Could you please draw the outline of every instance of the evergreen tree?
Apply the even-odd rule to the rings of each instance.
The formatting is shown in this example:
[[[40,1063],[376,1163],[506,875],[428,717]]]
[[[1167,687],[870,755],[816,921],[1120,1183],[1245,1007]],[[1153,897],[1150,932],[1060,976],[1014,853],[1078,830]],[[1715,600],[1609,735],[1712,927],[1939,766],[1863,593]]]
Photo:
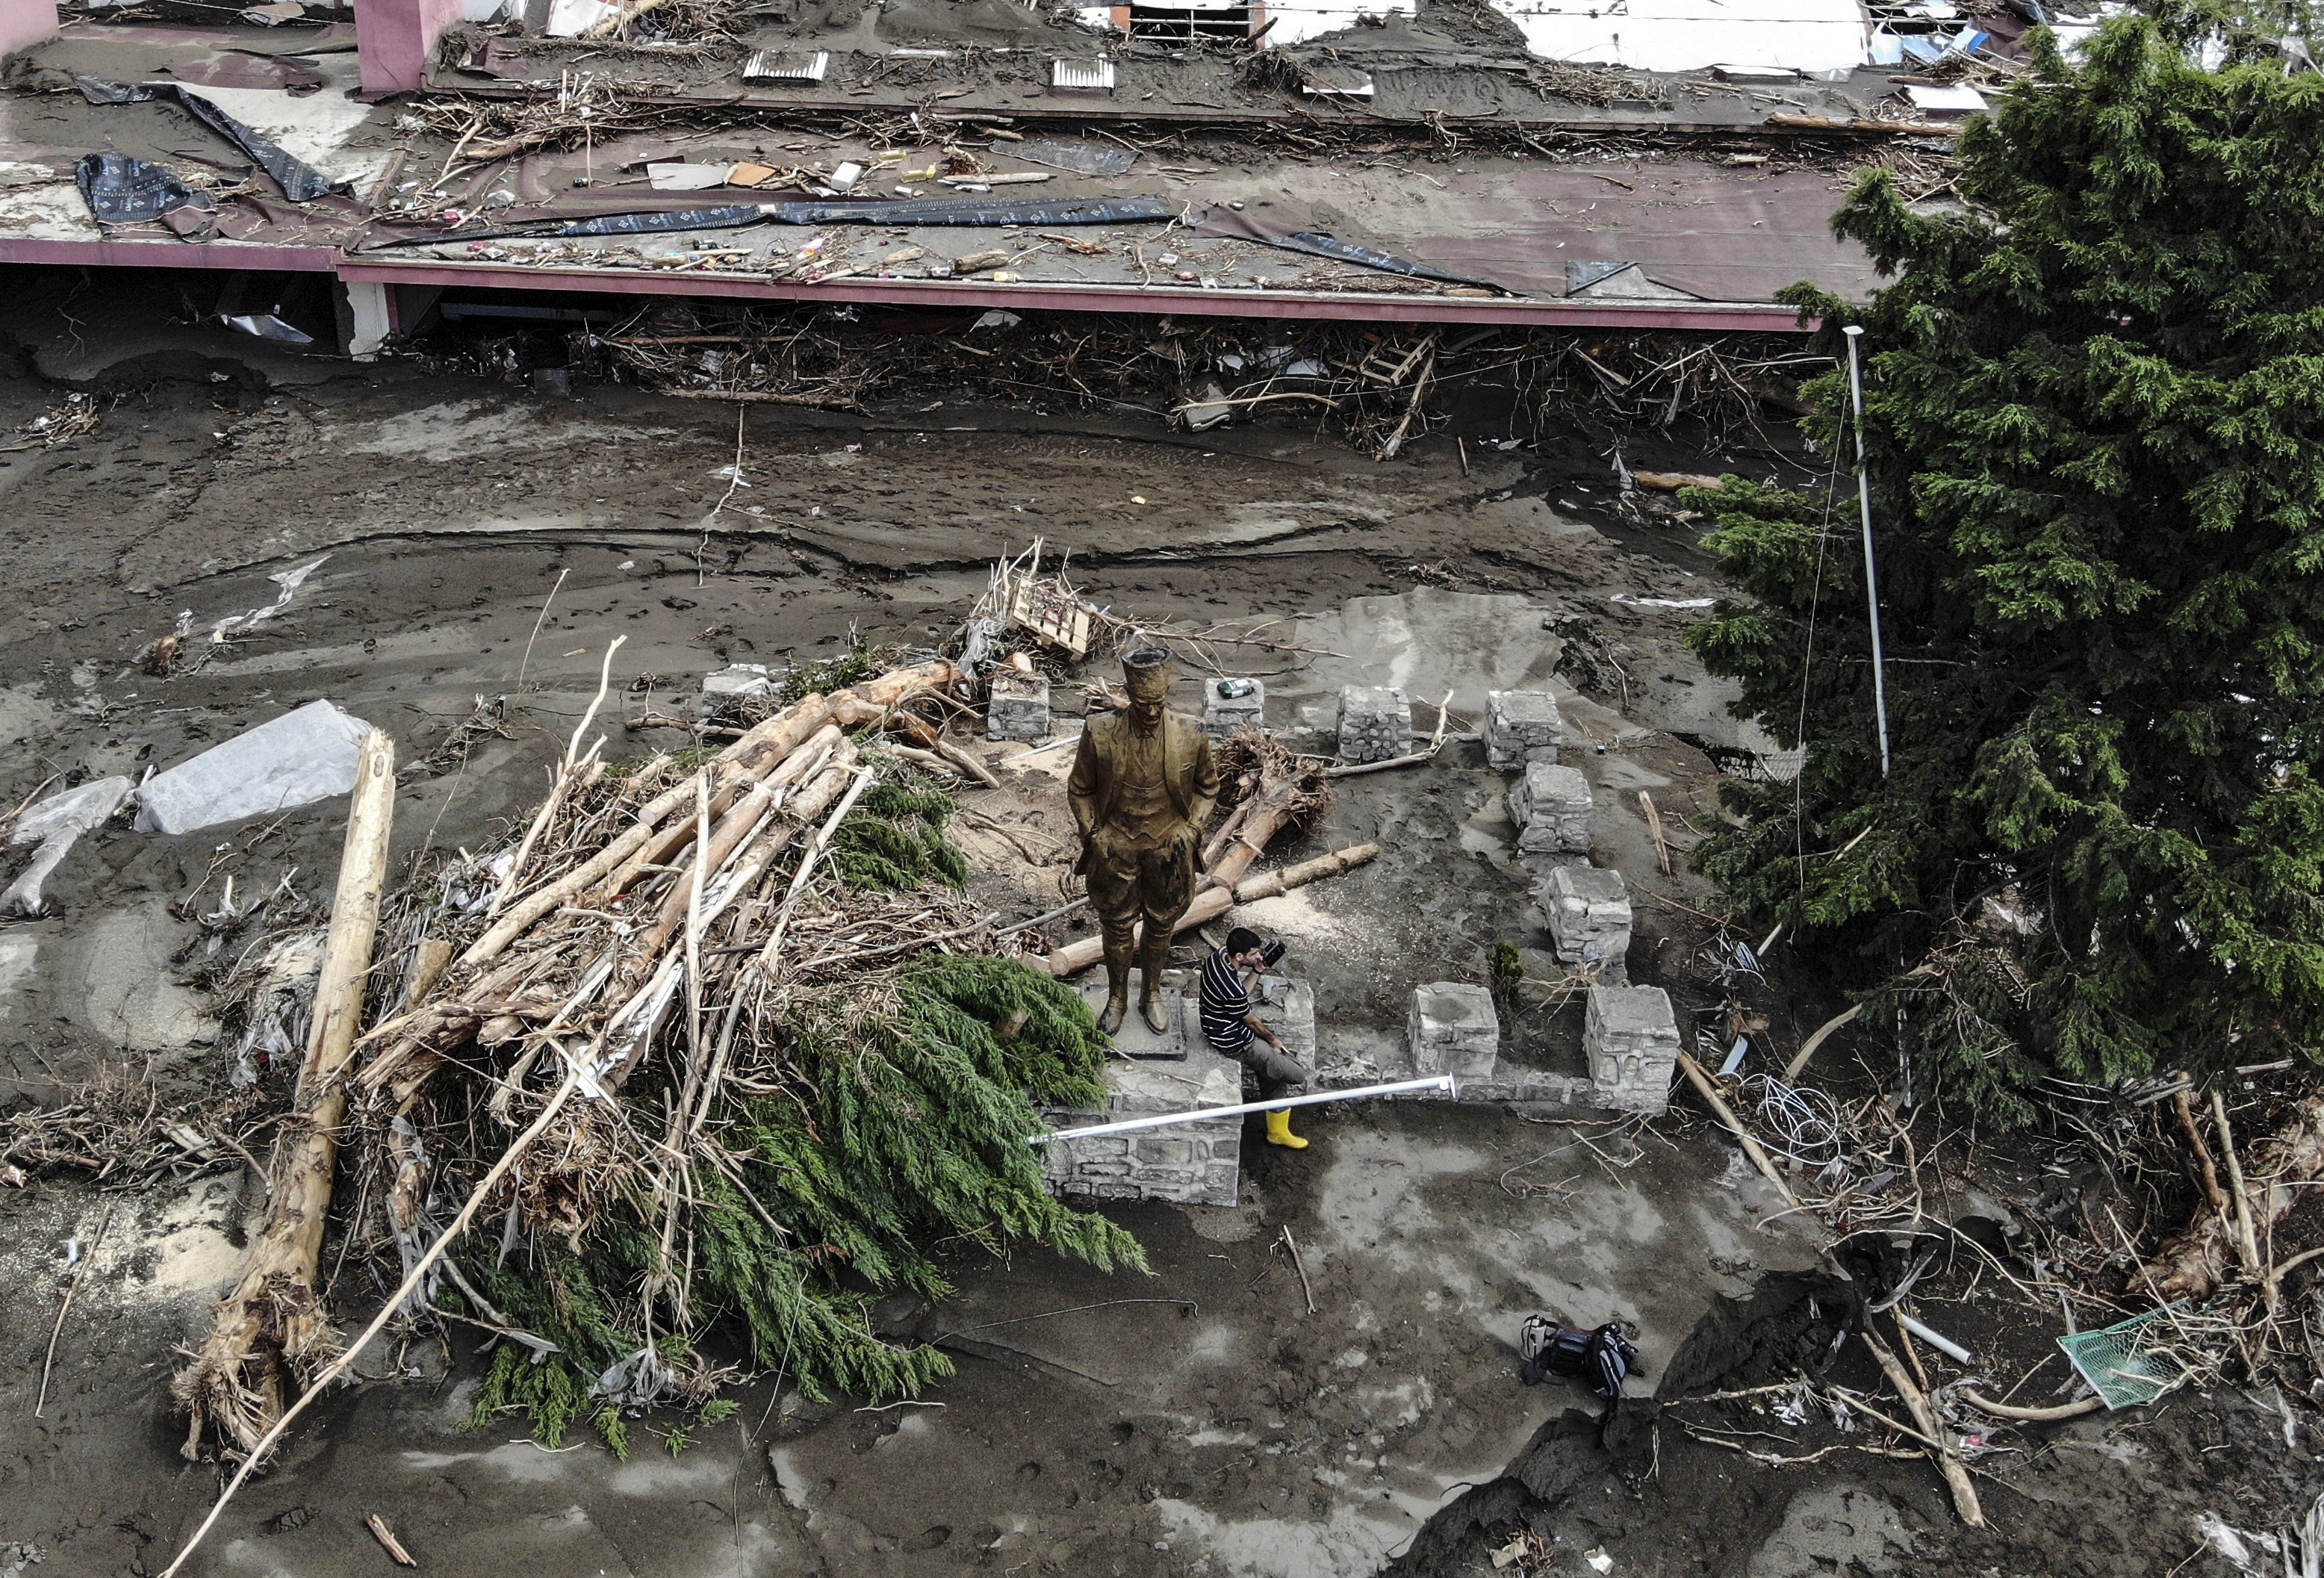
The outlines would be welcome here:
[[[1918,211],[1882,171],[1863,179],[1833,222],[1895,281],[1857,307],[1802,285],[1784,299],[1822,319],[1821,346],[1840,356],[1840,326],[1860,322],[1894,771],[1881,776],[1854,494],[1844,460],[1821,497],[1738,484],[1689,497],[1720,520],[1712,542],[1757,603],[1723,604],[1691,638],[1711,669],[1741,682],[1737,710],[1807,755],[1798,783],[1729,787],[1738,820],[1699,860],[1751,911],[1784,919],[1872,992],[1871,1023],[1942,1064],[1997,1116],[2024,1118],[2024,1085],[2046,1069],[2100,1083],[2161,1069],[2324,1057],[2324,78],[2236,52],[2216,72],[2193,64],[2201,19],[2110,21],[2073,66],[2037,31],[2035,70],[1960,136],[1962,214]],[[1812,384],[1811,429],[1826,455],[1853,458],[1844,371]]]

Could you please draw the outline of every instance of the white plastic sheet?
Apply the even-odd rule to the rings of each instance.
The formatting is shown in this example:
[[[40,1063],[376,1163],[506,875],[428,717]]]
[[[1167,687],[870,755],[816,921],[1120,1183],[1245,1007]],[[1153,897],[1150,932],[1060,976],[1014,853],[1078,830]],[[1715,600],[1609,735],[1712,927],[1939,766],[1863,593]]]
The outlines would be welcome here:
[[[372,725],[319,699],[248,731],[149,780],[138,791],[141,807],[134,826],[141,831],[179,834],[281,811],[351,791],[356,778],[361,743]]]
[[[0,897],[0,915],[39,916],[42,908],[42,885],[80,835],[102,825],[119,807],[134,785],[128,777],[112,777],[88,782],[50,797],[30,808],[18,823],[9,840],[11,846],[41,845],[32,861]]]

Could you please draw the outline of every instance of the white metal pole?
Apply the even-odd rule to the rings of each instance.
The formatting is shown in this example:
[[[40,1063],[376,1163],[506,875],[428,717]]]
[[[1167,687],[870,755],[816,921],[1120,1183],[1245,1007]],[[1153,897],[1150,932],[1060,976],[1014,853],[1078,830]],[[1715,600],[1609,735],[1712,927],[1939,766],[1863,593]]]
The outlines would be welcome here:
[[[1155,1115],[1031,1137],[1033,1144],[1113,1135],[1155,1128],[1239,1116],[1251,1112],[1358,1099],[1414,1094],[1435,1089],[1452,1096],[1458,1093],[1454,1075],[1444,1075],[1341,1091],[1333,1091],[1167,1114]]]
[[[1888,724],[1885,702],[1884,660],[1869,492],[1868,466],[1864,423],[1864,408],[1858,359],[1858,341],[1863,332],[1861,326],[1849,324],[1842,329],[1847,340],[1858,459],[1859,499],[1873,663],[1873,674],[1883,776],[1890,774],[1890,754]]]

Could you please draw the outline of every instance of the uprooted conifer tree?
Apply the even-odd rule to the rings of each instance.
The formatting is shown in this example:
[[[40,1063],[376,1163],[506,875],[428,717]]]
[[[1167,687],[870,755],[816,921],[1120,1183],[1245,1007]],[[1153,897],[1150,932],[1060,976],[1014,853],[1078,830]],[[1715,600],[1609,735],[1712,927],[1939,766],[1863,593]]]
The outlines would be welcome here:
[[[1870,1019],[2000,1118],[2026,1118],[2025,1086],[2045,1071],[2098,1081],[2324,1054],[2324,76],[2289,73],[2283,53],[2235,39],[2219,70],[2191,64],[2217,18],[2109,21],[2070,66],[2039,32],[2035,70],[1960,136],[1962,214],[1916,211],[1883,173],[1867,176],[1834,220],[1894,281],[1861,307],[1798,286],[1785,299],[1822,319],[1821,347],[1844,357],[1840,327],[1861,323],[1893,771],[1881,775],[1843,371],[1812,387],[1817,445],[1836,461],[1831,487],[1794,495],[1737,482],[1690,496],[1720,522],[1713,542],[1756,601],[1723,605],[1691,639],[1711,668],[1742,683],[1738,710],[1807,755],[1798,783],[1729,786],[1739,823],[1707,845],[1700,863],[1751,911],[1785,920],[1873,995]]]

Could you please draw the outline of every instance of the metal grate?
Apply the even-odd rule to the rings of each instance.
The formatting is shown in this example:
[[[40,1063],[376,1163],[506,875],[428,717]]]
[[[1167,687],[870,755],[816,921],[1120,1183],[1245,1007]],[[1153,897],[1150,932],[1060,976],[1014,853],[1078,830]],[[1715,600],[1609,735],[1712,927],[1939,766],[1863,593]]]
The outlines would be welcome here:
[[[825,81],[831,60],[828,51],[812,53],[761,51],[753,54],[743,69],[742,79],[745,83],[818,84]]]
[[[1116,64],[1110,60],[1058,60],[1053,65],[1052,87],[1054,90],[1064,91],[1111,93],[1116,86]]]
[[[2102,1329],[2055,1339],[2074,1366],[2093,1387],[2110,1410],[2151,1402],[2183,1381],[2189,1372],[2184,1363],[2164,1347],[2172,1334],[2168,1318],[2184,1307],[2184,1300]]]

